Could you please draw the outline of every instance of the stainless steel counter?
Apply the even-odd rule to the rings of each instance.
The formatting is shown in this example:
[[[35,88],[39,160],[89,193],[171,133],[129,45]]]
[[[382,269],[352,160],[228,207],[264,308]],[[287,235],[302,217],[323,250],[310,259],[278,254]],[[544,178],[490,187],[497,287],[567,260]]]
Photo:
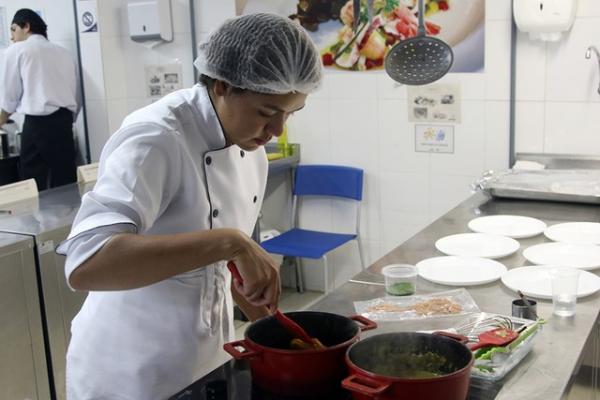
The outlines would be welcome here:
[[[496,399],[501,400],[562,399],[570,389],[573,374],[577,372],[585,352],[584,348],[588,339],[600,335],[600,292],[594,295],[578,300],[575,317],[569,318],[553,317],[551,301],[538,301],[538,314],[548,322],[536,339],[532,352],[504,378],[503,387]],[[592,205],[525,201],[497,200],[488,200],[482,193],[473,196],[379,260],[366,271],[357,275],[353,279],[370,282],[384,282],[379,272],[384,265],[395,263],[416,263],[426,258],[443,255],[435,249],[434,242],[441,237],[452,234],[468,232],[467,221],[479,216],[502,214],[522,215],[539,218],[549,224],[568,221],[600,221],[600,208]],[[385,296],[384,288],[379,286],[348,282],[311,307],[311,309],[347,315],[355,313],[353,301],[364,300]],[[518,296],[498,281],[493,283],[467,288],[482,311],[511,315],[511,301]],[[460,322],[460,318],[446,318],[435,321],[381,323],[377,330],[365,332],[364,337],[391,331],[428,330],[449,327]],[[510,269],[527,264],[521,252],[529,246],[548,241],[542,234],[534,238],[518,240],[522,246],[516,254],[499,260]],[[418,293],[428,293],[449,290],[453,287],[436,284],[418,278]],[[593,357],[597,366],[600,358],[597,346]]]

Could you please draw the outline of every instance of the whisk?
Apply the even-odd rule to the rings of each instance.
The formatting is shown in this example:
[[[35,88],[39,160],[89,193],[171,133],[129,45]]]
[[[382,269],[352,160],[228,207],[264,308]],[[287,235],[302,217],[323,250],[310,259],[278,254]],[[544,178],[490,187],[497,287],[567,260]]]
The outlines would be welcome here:
[[[479,334],[493,328],[504,328],[510,330],[514,329],[513,321],[507,317],[499,315],[494,315],[496,316],[487,317],[466,323],[454,328],[457,333],[468,337],[470,341],[477,341]]]

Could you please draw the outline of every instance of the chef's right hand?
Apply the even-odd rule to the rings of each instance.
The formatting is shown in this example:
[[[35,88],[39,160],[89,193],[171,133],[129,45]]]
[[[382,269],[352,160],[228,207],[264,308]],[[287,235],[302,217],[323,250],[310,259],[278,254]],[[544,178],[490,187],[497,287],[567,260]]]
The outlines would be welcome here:
[[[281,289],[279,270],[279,266],[271,256],[258,244],[253,240],[244,235],[238,250],[231,259],[235,264],[243,281],[243,282],[233,279],[235,289],[251,304],[255,306],[268,306],[272,312],[276,311]]]

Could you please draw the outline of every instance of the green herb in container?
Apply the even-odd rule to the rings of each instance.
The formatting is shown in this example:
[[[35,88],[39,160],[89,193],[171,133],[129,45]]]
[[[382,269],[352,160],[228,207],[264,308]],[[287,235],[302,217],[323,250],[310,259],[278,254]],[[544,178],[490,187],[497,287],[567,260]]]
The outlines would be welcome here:
[[[414,294],[416,291],[417,271],[415,266],[407,264],[393,264],[383,267],[382,272],[385,278],[385,282],[386,292],[391,295],[396,295],[401,296]]]

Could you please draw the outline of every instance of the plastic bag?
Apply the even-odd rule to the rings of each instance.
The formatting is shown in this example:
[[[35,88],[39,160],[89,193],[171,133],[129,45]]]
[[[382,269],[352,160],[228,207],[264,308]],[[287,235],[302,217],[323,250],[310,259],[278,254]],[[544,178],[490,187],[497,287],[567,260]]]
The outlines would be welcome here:
[[[372,320],[379,321],[396,321],[454,316],[480,312],[480,310],[474,300],[464,288],[459,289],[422,295],[404,296],[378,298],[371,300],[354,302],[356,312]]]

